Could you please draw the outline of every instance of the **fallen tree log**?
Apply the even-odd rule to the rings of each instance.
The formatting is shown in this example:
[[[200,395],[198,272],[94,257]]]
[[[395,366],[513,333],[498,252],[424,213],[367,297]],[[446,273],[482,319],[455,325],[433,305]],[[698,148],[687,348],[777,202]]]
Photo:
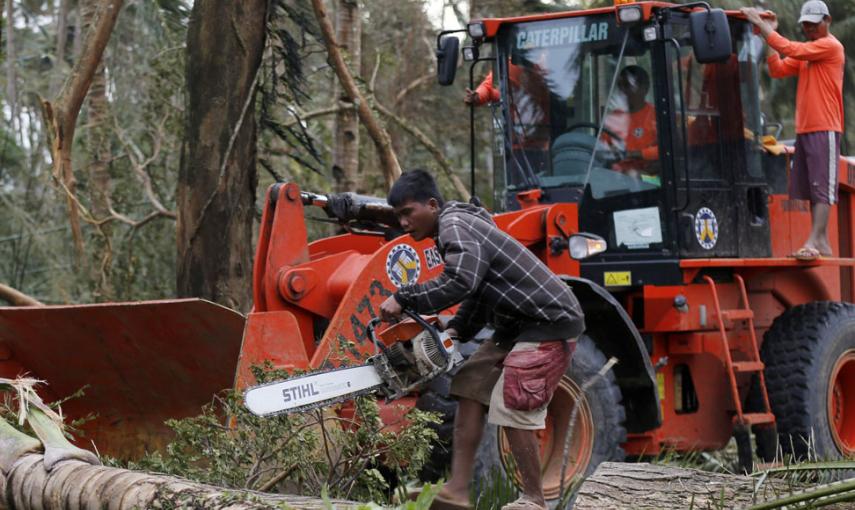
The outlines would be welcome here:
[[[27,394],[29,408],[21,411],[20,423],[27,422],[38,437],[34,438],[22,433],[0,417],[0,510],[125,510],[155,508],[192,508],[241,510],[280,509],[295,509],[318,510],[329,508],[326,502],[318,498],[288,495],[277,495],[245,490],[225,489],[170,476],[103,466],[92,452],[75,447],[63,435],[61,418],[44,405],[32,390],[35,380],[11,381],[0,378],[0,386],[10,387],[21,395]],[[336,500],[332,502],[336,509],[358,508],[358,503]]]
[[[747,508],[765,501],[777,499],[803,487],[799,484],[776,478],[766,478],[760,485],[756,477],[709,472],[686,468],[645,463],[621,463],[607,462],[600,465],[594,473],[580,486],[573,510],[628,509],[636,510],[649,509],[665,510],[672,509],[714,509]],[[829,506],[825,508],[851,508],[840,506]]]
[[[282,508],[316,510],[328,508],[321,499],[301,496],[277,495],[250,491],[230,490],[197,483],[174,477],[89,464],[81,461],[71,460],[59,462],[50,471],[45,467],[44,456],[40,454],[26,454],[16,461],[5,478],[6,486],[0,508],[11,510],[93,510],[97,509],[126,510],[150,508],[193,508],[243,510],[278,509]],[[358,508],[358,503],[334,500],[332,504],[338,509]],[[0,482],[1,490],[4,482]]]

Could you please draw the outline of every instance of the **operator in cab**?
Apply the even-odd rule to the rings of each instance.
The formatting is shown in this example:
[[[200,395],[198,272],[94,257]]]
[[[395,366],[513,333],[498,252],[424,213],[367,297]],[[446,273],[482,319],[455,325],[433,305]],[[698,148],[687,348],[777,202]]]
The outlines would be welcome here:
[[[417,241],[433,237],[444,262],[444,271],[432,280],[403,287],[381,304],[381,317],[388,322],[399,319],[404,308],[423,314],[435,313],[461,304],[445,331],[460,341],[468,341],[487,324],[494,329],[492,338],[484,341],[453,377],[450,392],[459,402],[454,424],[451,477],[436,498],[431,509],[469,509],[469,484],[486,417],[489,422],[506,428],[512,452],[520,472],[523,495],[519,499],[504,506],[502,510],[534,510],[547,508],[543,492],[537,430],[544,430],[547,407],[562,377],[568,369],[577,340],[584,330],[584,319],[580,304],[568,286],[528,249],[497,226],[486,209],[469,204],[444,201],[432,176],[423,170],[411,170],[401,175],[389,192],[387,201],[393,208],[402,228]]]
[[[604,125],[605,129],[602,139],[616,150],[623,153],[623,159],[613,164],[613,169],[652,184],[660,185],[656,123],[656,112],[654,106],[646,99],[650,86],[650,77],[642,67],[637,65],[628,65],[620,71],[617,80],[618,93],[616,97],[617,107],[606,116]],[[619,139],[610,136],[608,132],[618,135]]]

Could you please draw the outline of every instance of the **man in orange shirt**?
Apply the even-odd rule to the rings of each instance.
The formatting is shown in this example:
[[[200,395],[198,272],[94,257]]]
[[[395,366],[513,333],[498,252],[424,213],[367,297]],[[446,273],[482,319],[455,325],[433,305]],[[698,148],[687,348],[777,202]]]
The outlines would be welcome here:
[[[777,33],[777,20],[773,13],[766,13],[767,19],[763,19],[759,10],[752,8],[743,8],[742,13],[757,27],[767,43],[770,51],[767,61],[772,78],[798,76],[796,104],[796,144],[790,184],[790,198],[811,201],[812,231],[802,247],[792,255],[799,259],[810,260],[833,254],[827,235],[827,225],[831,206],[837,201],[837,188],[840,147],[840,137],[843,130],[843,81],[845,57],[843,45],[829,32],[831,17],[825,3],[820,0],[809,0],[802,7],[799,22],[808,41],[803,43],[790,41]]]
[[[625,151],[625,159],[615,164],[615,169],[631,175],[638,175],[645,180],[659,185],[657,164],[658,158],[658,151],[655,108],[646,99],[650,84],[649,74],[639,65],[628,65],[621,70],[617,80],[617,87],[626,100],[626,108],[616,109],[608,114],[605,123],[607,129],[623,139]],[[604,136],[607,142],[614,144],[616,140],[606,134]]]

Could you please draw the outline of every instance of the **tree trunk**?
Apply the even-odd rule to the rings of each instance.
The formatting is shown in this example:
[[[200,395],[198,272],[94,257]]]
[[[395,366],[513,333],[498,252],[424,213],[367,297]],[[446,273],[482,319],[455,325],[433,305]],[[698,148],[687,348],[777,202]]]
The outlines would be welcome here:
[[[359,129],[358,114],[354,108],[338,110],[335,120],[335,134],[333,156],[333,174],[335,181],[335,192],[356,192],[358,187],[359,157]],[[336,38],[340,48],[347,55],[346,62],[349,62],[351,71],[358,75],[360,70],[361,48],[361,21],[358,0],[338,0],[336,12]],[[341,102],[353,104],[353,99],[336,80],[333,95]]]
[[[54,72],[51,73],[51,80],[50,93],[54,95],[61,84],[62,71],[65,69],[65,64],[68,29],[68,18],[70,7],[70,0],[60,0],[57,13],[57,45],[56,50]]]
[[[792,484],[779,479],[767,478],[755,496],[754,489],[758,479],[753,477],[709,472],[692,469],[644,463],[619,463],[607,462],[600,465],[592,476],[580,486],[573,510],[625,509],[630,510],[653,509],[661,510],[672,509],[740,508],[787,494],[793,489]]]
[[[364,95],[359,89],[338,48],[332,25],[328,17],[322,0],[312,0],[313,9],[321,29],[328,54],[328,59],[345,91],[356,103],[358,116],[375,145],[380,161],[387,187],[389,189],[401,173],[401,169],[393,149],[389,135],[373,113]]]
[[[254,116],[254,94],[265,41],[267,0],[246,0],[238,2],[219,2],[211,0],[197,0],[193,6],[188,33],[187,54],[188,117],[185,138],[186,149],[178,181],[178,292],[180,296],[205,298],[241,311],[248,311],[251,304],[252,237],[255,208],[256,166],[256,122]]]
[[[108,127],[109,105],[106,94],[106,80],[103,59],[92,78],[88,96],[88,121],[87,126],[89,157],[88,174],[91,213],[98,219],[110,217],[110,186],[109,163],[111,158],[110,143],[107,131]],[[91,257],[88,261],[91,287],[96,301],[109,301],[113,299],[113,291],[111,273],[113,254],[111,244],[112,227],[110,221],[97,226],[101,235],[91,243]],[[86,0],[81,3],[84,27],[92,27],[99,0]]]
[[[6,88],[7,101],[10,111],[10,125],[16,138],[20,140],[21,135],[18,131],[17,126],[19,122],[18,115],[18,102],[16,84],[17,79],[16,72],[17,59],[14,38],[14,13],[12,0],[6,0],[5,4],[6,16],[6,81],[7,79]]]

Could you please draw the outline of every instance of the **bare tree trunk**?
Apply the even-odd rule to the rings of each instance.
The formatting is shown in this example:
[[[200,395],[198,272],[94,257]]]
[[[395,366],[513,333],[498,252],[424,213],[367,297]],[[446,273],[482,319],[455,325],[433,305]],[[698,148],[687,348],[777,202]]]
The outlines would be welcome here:
[[[75,250],[78,260],[82,260],[83,250],[83,241],[80,220],[80,204],[76,196],[76,182],[73,171],[71,155],[77,118],[82,104],[86,96],[116,22],[123,0],[103,0],[100,4],[97,19],[87,32],[80,56],[75,63],[70,76],[53,102],[42,101],[44,120],[52,138],[51,151],[53,162],[53,177],[65,195],[69,208],[69,220],[71,227]]]
[[[373,114],[365,97],[358,88],[354,79],[343,59],[338,47],[332,25],[328,17],[322,0],[312,0],[313,9],[322,31],[328,54],[328,59],[345,91],[357,104],[357,111],[360,119],[374,143],[379,156],[386,183],[389,188],[400,175],[401,171],[397,158],[393,150],[389,134]]]
[[[16,137],[20,136],[17,127],[19,122],[18,115],[18,103],[16,83],[17,79],[16,72],[16,64],[17,60],[16,51],[14,40],[14,15],[12,0],[6,0],[5,4],[6,16],[6,68],[7,73],[6,77],[7,81],[6,86],[7,103],[10,109],[10,125]]]
[[[252,231],[255,210],[256,166],[256,122],[254,116],[254,95],[265,41],[267,0],[245,0],[238,2],[221,2],[210,0],[197,0],[194,4],[188,32],[187,55],[188,116],[185,138],[186,150],[178,182],[178,292],[180,296],[202,297],[241,311],[248,311],[251,305]]]
[[[359,171],[359,124],[356,109],[340,109],[335,116],[335,134],[333,156],[333,174],[335,181],[335,190],[340,192],[349,191],[357,192]],[[336,38],[341,48],[346,53],[352,73],[360,75],[361,45],[361,23],[360,12],[357,0],[338,0],[336,12]],[[340,102],[353,104],[353,98],[347,94],[337,80],[335,84],[334,94]]]
[[[110,186],[109,163],[111,158],[110,141],[107,132],[108,126],[109,106],[106,94],[106,80],[103,59],[93,77],[88,96],[88,144],[90,161],[88,166],[89,180],[89,191],[92,214],[98,219],[110,217]],[[90,279],[96,301],[108,301],[113,299],[113,291],[111,273],[113,255],[111,241],[112,230],[111,221],[97,225],[101,235],[92,242],[92,251],[91,260],[87,261],[89,265]],[[98,0],[86,0],[80,3],[85,26],[92,26],[97,8]]]
[[[55,94],[61,83],[61,72],[65,66],[65,58],[67,42],[68,26],[68,18],[70,6],[70,0],[61,0],[57,12],[57,41],[54,71],[51,77],[50,93]]]

